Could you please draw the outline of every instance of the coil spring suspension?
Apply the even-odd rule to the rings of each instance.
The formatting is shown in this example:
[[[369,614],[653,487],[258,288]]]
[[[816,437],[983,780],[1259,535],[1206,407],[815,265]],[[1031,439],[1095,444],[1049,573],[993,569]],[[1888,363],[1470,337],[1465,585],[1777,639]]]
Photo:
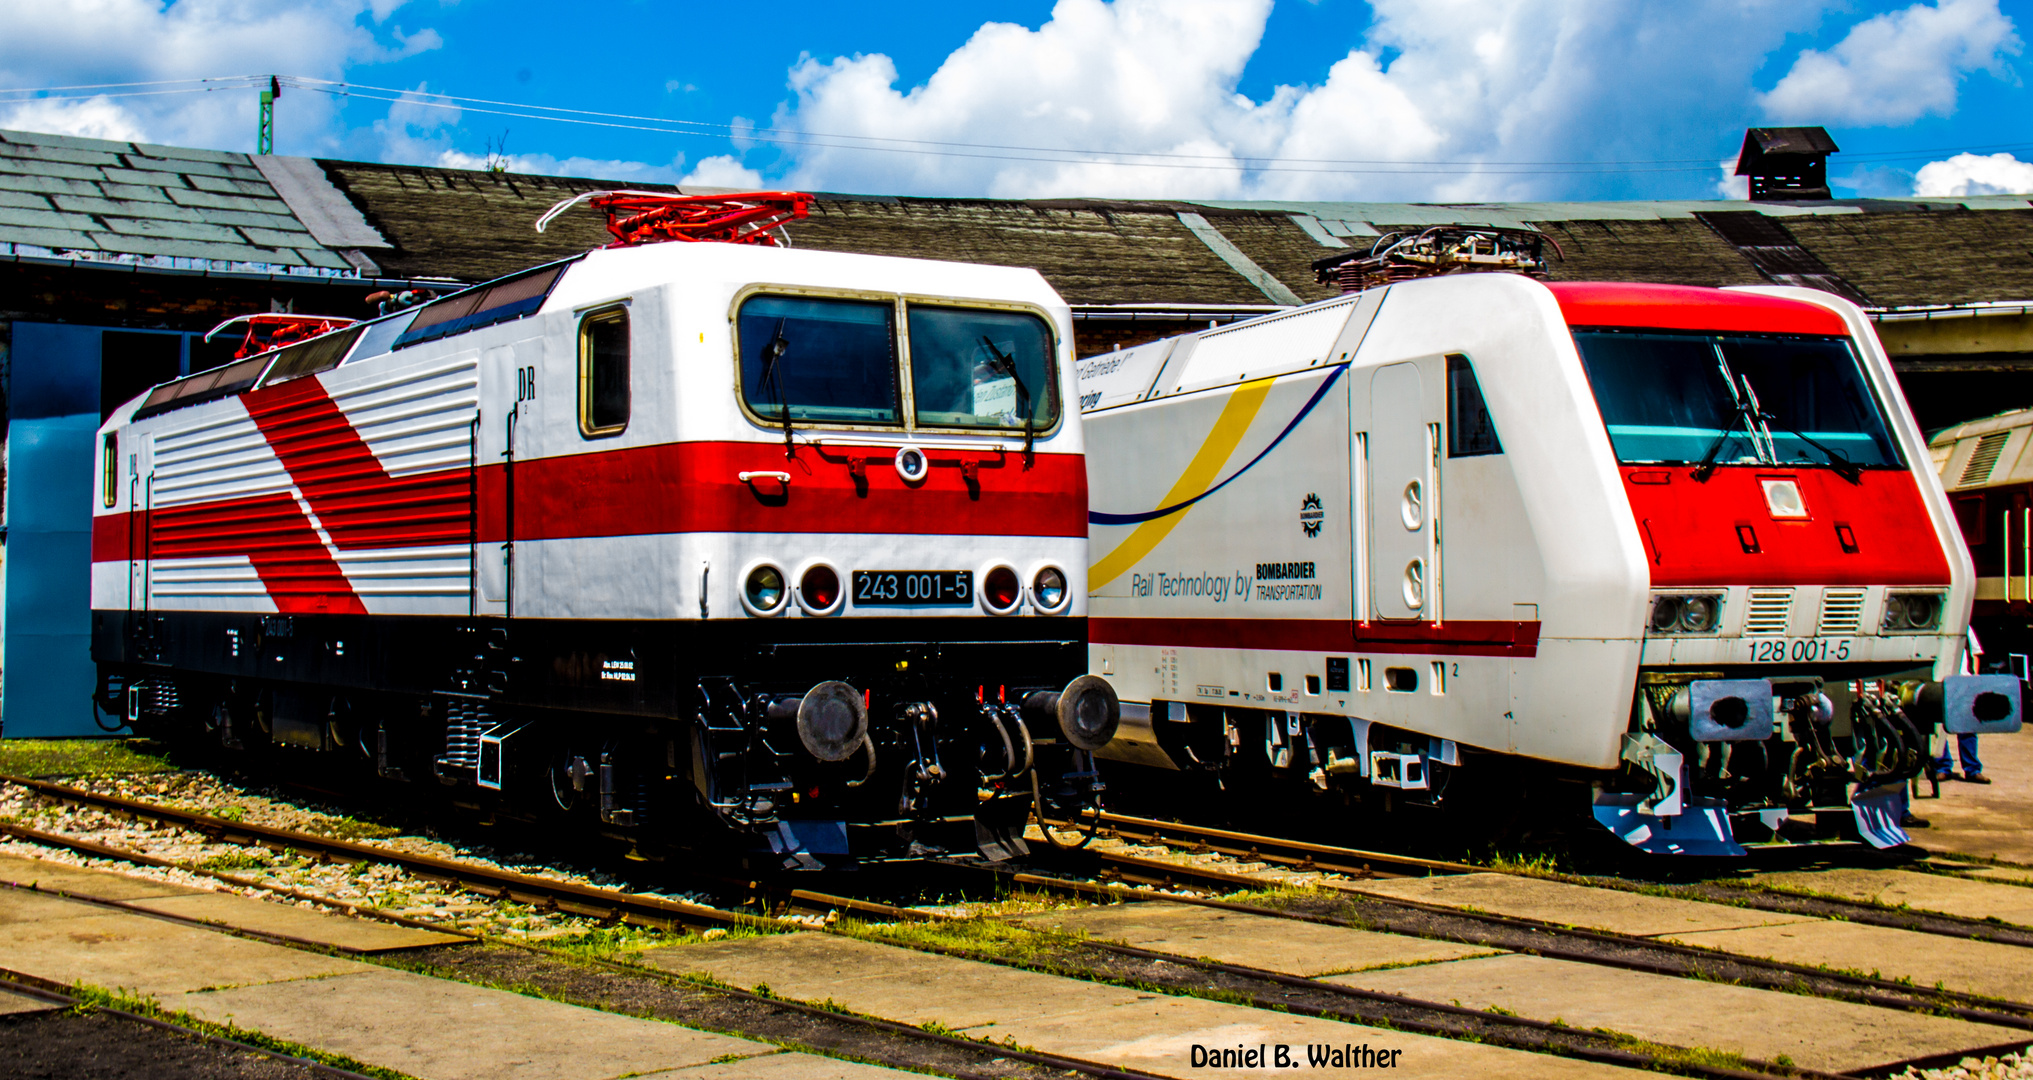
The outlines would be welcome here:
[[[441,778],[454,779],[454,773],[478,774],[480,736],[492,726],[491,706],[486,701],[468,698],[442,696],[445,717],[445,745],[443,753],[436,759],[436,772]]]

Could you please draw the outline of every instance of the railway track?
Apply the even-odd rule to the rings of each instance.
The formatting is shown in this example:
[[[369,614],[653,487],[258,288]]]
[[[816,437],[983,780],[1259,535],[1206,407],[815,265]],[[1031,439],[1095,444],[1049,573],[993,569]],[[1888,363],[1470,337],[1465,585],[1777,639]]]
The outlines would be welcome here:
[[[1756,1076],[1833,1077],[1790,1065],[1751,1061],[1738,1068],[1705,1063],[1675,1047],[1636,1048],[1630,1039],[1545,1022],[1108,942],[1086,941],[1078,946],[1088,961],[1045,967],[1058,975],[1149,983],[1151,967],[1170,970],[1168,990],[1203,995],[1213,989],[1286,1012],[1564,1055],[1618,1066],[1732,1080]],[[1704,950],[1404,901],[1355,896],[1356,918],[1312,915],[1191,895],[1165,895],[1165,899],[1269,917],[1391,932],[1683,977],[1726,978],[1765,988],[1814,993],[1882,1007],[1937,1013],[2033,1031],[2033,1007],[1937,992],[1921,994],[1886,980],[1857,979]],[[217,817],[46,781],[0,776],[45,797],[190,830],[222,841],[297,851],[333,860],[379,862],[501,899],[541,904],[606,920],[688,930],[723,928],[783,929],[778,918],[647,894],[602,888]],[[1478,867],[1111,815],[1107,825],[1120,835],[1300,870],[1364,877],[1476,871]],[[1262,887],[1262,877],[1108,851],[1089,851],[1105,882],[966,866],[974,872],[997,872],[1013,887],[1129,900],[1154,898],[1131,883],[1225,891]],[[874,922],[931,921],[949,916],[857,897],[804,889],[760,889],[770,909],[795,913],[804,929],[827,929],[824,916],[847,915]],[[1,822],[0,832],[105,857],[162,867],[180,863]],[[267,890],[409,925],[445,931],[443,924],[395,916],[219,872],[199,871],[230,884]],[[1093,1076],[1147,1075],[1045,1054],[1051,1066]],[[895,944],[1021,968],[1032,965],[970,950],[891,941]],[[639,965],[593,961],[636,978],[645,974]],[[889,1034],[921,1030],[888,1024]],[[1139,965],[1134,976],[1117,969]]]
[[[1900,981],[1846,973],[1628,935],[1585,930],[1538,920],[1350,891],[1343,914],[1310,914],[1194,896],[1167,896],[1182,903],[1218,907],[1243,913],[1423,937],[1654,974],[1735,982],[1757,988],[1822,996],[1885,1008],[1957,1018],[2033,1031],[2033,1004],[1938,989],[1922,989]],[[1432,873],[1492,873],[1490,868],[1267,837],[1196,825],[1103,813],[1099,824],[1117,837],[1168,846],[1187,854],[1217,853],[1283,867],[1357,879]],[[1214,893],[1260,889],[1271,883],[1256,874],[1105,850],[1084,850],[1103,880],[1173,889],[1195,887]],[[1826,902],[1842,916],[1907,930],[1900,912],[1833,898]],[[1796,913],[1806,910],[1792,898],[1743,891],[1745,906]],[[1570,883],[1628,891],[1628,883],[1569,877]],[[1941,915],[1934,928],[1954,921],[1997,933],[1999,926]]]

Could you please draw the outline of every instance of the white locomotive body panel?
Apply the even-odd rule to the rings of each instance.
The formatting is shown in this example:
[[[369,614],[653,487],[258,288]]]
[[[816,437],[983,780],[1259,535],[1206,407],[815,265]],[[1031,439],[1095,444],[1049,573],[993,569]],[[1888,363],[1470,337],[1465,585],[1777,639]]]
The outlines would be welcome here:
[[[1583,771],[1616,788],[1611,772],[1666,745],[1631,741],[1654,728],[1644,697],[1727,677],[1775,686],[1780,715],[1826,688],[1843,702],[1850,683],[1925,668],[1937,679],[1955,672],[1974,583],[1923,445],[1861,311],[1821,292],[1543,284],[1515,275],[1482,273],[1404,282],[1221,329],[1081,361],[1102,376],[1081,386],[1091,447],[1091,670],[1117,681],[1128,715],[1106,757],[1164,768],[1224,767],[1242,758],[1311,775],[1319,787],[1348,772],[1370,779],[1378,750],[1452,768],[1464,747]],[[1785,403],[1754,416],[1750,427],[1787,447],[1785,460],[1744,449],[1703,468],[1700,447],[1735,440],[1731,422],[1708,430],[1633,421],[1631,409],[1664,405],[1615,350],[1683,347],[1824,350],[1855,403],[1862,433],[1792,433]],[[1882,629],[1917,590],[1940,605],[1932,625]],[[1886,459],[1851,479],[1813,449],[1843,438],[1846,453]],[[1690,633],[1656,613],[1687,595],[1712,624]],[[1774,401],[1795,386],[1758,367]]]

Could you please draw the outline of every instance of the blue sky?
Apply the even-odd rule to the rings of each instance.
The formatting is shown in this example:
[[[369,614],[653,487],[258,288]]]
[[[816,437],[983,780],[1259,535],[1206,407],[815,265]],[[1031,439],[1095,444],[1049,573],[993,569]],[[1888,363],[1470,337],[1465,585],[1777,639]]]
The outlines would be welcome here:
[[[511,168],[625,180],[947,195],[1469,200],[1723,197],[1732,190],[1723,170],[1749,124],[1825,123],[1846,152],[1832,163],[1839,193],[1884,196],[2033,191],[2033,141],[2021,68],[2030,0],[1075,0],[974,3],[781,3],[751,17],[727,7],[628,0],[561,5],[518,0],[37,0],[0,9],[0,89],[0,126],[251,150],[256,96],[250,82],[178,82],[271,72],[297,77],[279,101],[277,152],[474,168],[504,141]],[[532,107],[630,115],[619,128],[532,118]],[[338,83],[395,90],[335,95]],[[741,139],[735,128],[778,133]]]

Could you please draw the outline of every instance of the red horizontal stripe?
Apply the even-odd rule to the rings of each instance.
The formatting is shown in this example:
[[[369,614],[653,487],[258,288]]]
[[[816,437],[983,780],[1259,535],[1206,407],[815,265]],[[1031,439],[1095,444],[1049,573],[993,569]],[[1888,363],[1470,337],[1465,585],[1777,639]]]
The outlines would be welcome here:
[[[1090,617],[1088,624],[1093,643],[1221,649],[1250,649],[1350,653],[1534,657],[1541,624],[1536,621],[1453,621],[1442,623],[1382,623],[1358,624],[1345,620],[1108,618]]]
[[[1549,284],[1569,326],[1727,332],[1846,335],[1848,331],[1843,319],[1831,310],[1807,302],[1738,291],[1686,286],[1634,283],[1571,282]]]
[[[1028,469],[1021,455],[933,450],[931,474],[919,485],[906,485],[893,466],[894,449],[800,446],[788,461],[780,445],[737,442],[693,442],[528,460],[515,464],[515,539],[547,539],[696,532],[752,532],[1086,537],[1086,466],[1079,455],[1037,454]],[[495,543],[505,537],[506,466],[490,465],[481,470],[481,540]],[[789,484],[761,476],[746,484],[737,478],[743,473],[789,472]],[[860,480],[852,474],[854,458],[862,459]],[[975,479],[970,483],[963,465],[972,461]]]
[[[526,540],[700,532],[748,532],[1086,537],[1086,472],[1079,455],[1038,454],[1027,469],[1021,453],[932,451],[932,473],[919,485],[906,485],[893,467],[893,448],[800,446],[790,461],[776,444],[701,441],[525,460],[515,464],[515,538]],[[467,469],[374,481],[319,472],[313,483],[321,494],[305,497],[340,550],[466,543],[469,537]],[[172,557],[245,553],[267,533],[263,514],[296,513],[294,501],[279,495],[271,500],[229,500],[154,511],[157,554]],[[481,541],[498,542],[507,537],[507,465],[490,463],[479,471]],[[145,514],[96,516],[92,538],[95,562],[129,558],[129,534],[150,528]],[[747,484],[737,478],[742,472],[789,472],[791,483],[760,477]],[[853,458],[862,458],[861,478],[853,476]]]

